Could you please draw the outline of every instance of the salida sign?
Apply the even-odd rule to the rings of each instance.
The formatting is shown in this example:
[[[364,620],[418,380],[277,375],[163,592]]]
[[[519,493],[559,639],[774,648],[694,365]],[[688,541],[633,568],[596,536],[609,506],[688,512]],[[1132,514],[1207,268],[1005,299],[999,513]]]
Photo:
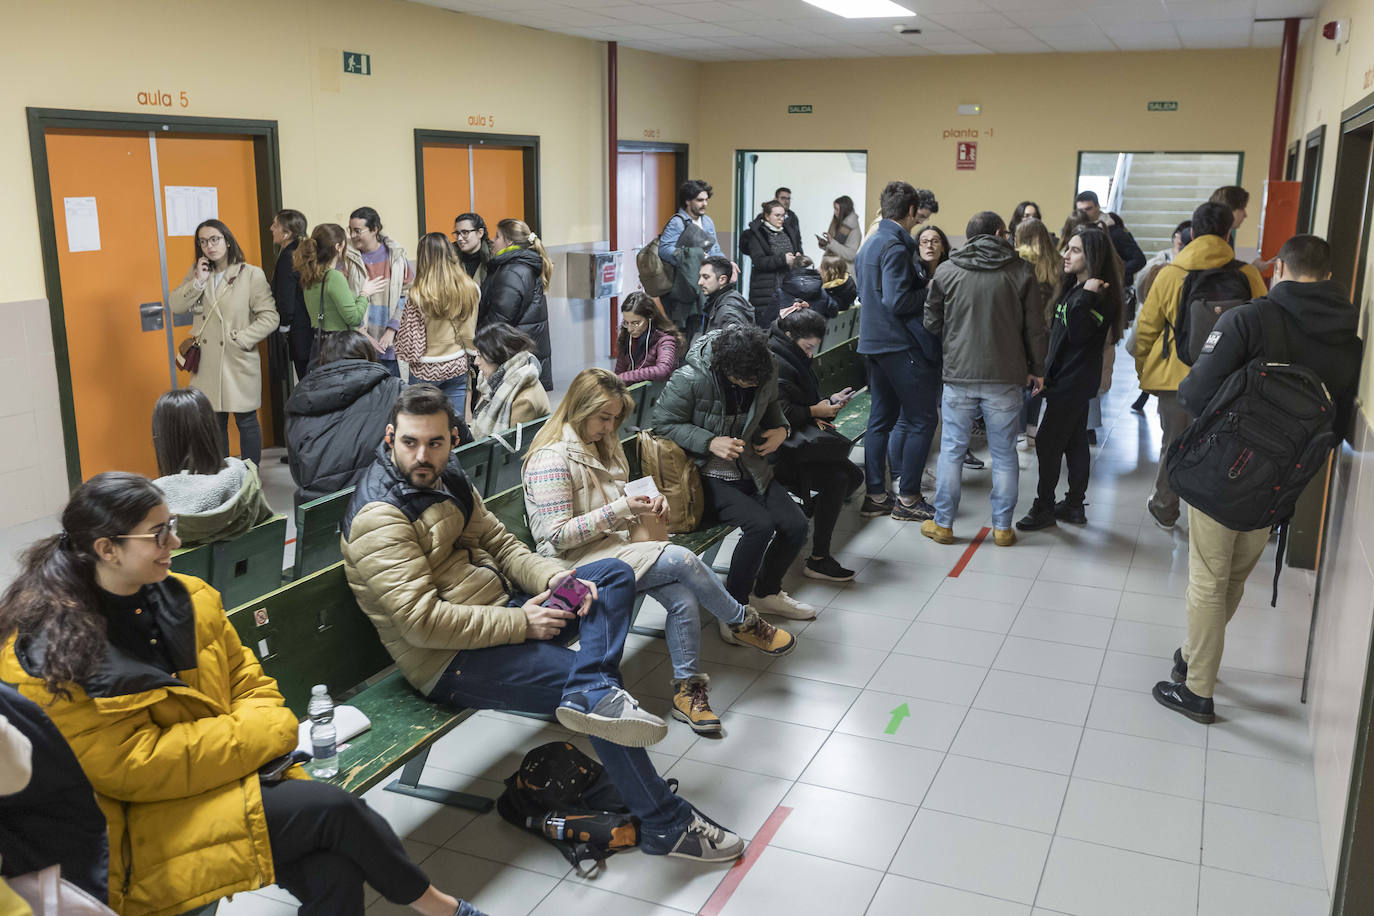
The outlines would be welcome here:
[[[956,170],[975,170],[977,163],[977,142],[959,141],[957,145],[956,154]]]

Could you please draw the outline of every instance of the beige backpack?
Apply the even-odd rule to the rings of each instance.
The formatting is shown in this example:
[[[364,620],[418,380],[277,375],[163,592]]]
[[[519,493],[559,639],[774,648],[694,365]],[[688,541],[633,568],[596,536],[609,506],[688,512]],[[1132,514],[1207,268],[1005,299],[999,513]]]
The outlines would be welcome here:
[[[697,529],[703,518],[705,502],[704,492],[696,465],[675,442],[669,439],[655,436],[650,429],[638,433],[639,452],[642,474],[652,477],[660,493],[666,498],[669,508],[667,528],[670,533],[686,533]]]

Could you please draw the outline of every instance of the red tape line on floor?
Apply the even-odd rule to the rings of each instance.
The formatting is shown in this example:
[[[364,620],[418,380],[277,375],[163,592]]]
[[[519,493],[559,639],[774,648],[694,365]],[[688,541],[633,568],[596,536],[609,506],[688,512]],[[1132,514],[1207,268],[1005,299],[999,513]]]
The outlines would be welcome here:
[[[699,912],[699,916],[718,916],[783,823],[792,810],[788,807],[779,806],[773,812],[748,846],[745,853],[732,867],[710,898]]]
[[[948,576],[952,578],[958,578],[971,560],[975,552],[991,532],[990,528],[984,526],[974,538]]]

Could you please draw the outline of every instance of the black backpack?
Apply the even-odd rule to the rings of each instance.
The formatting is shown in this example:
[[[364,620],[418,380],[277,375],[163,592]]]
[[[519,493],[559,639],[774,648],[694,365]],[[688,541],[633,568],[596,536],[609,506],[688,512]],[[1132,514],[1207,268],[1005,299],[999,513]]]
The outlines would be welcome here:
[[[601,765],[568,742],[551,742],[532,749],[524,756],[520,768],[505,780],[506,789],[496,800],[498,813],[511,824],[549,841],[583,877],[590,877],[613,854],[639,845],[639,820],[632,816]],[[594,861],[593,867],[584,871],[582,862]],[[677,780],[668,780],[669,787],[676,790]]]
[[[1321,470],[1328,454],[1340,441],[1334,429],[1335,409],[1322,380],[1312,369],[1287,363],[1288,348],[1277,306],[1265,299],[1256,300],[1263,334],[1263,355],[1229,375],[1205,409],[1170,448],[1166,461],[1170,484],[1181,499],[1232,530],[1247,531],[1281,525],[1280,559],[1284,548],[1287,523],[1306,484]]]
[[[1221,314],[1250,300],[1253,296],[1248,278],[1242,271],[1243,263],[1234,259],[1227,264],[1217,268],[1189,271],[1183,284],[1175,321],[1172,326],[1173,344],[1181,361],[1190,366],[1194,365]],[[1163,355],[1168,358],[1170,344],[1166,336]]]

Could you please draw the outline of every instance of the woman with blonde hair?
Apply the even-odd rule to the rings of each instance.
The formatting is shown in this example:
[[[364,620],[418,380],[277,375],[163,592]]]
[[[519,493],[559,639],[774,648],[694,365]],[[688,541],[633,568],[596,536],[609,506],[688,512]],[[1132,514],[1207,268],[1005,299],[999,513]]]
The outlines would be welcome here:
[[[1018,225],[1014,238],[1014,245],[1020,257],[1031,265],[1041,292],[1047,323],[1052,316],[1055,296],[1063,273],[1062,256],[1056,248],[1048,229],[1040,219],[1033,217],[1024,217]]]
[[[789,653],[795,645],[795,637],[765,621],[752,607],[739,603],[726,591],[718,576],[689,549],[668,543],[663,522],[669,512],[665,497],[627,494],[628,463],[618,435],[621,424],[635,406],[624,382],[607,369],[593,368],[578,373],[561,403],[529,446],[523,477],[527,515],[538,553],[578,565],[598,559],[619,558],[635,570],[638,591],[654,597],[666,610],[665,634],[673,670],[673,715],[701,734],[719,734],[722,724],[710,707],[707,692],[709,677],[699,671],[700,610],[704,608],[717,619],[723,640],[748,646],[775,657]]]
[[[397,356],[408,363],[412,383],[431,383],[449,396],[459,417],[465,416],[469,370],[480,292],[478,285],[467,273],[454,247],[442,233],[432,232],[422,236],[418,245],[416,275],[409,292],[396,341]]]
[[[498,323],[507,324],[525,333],[536,342],[535,354],[541,363],[540,382],[546,390],[552,390],[551,352],[546,295],[554,267],[541,241],[531,228],[521,220],[508,218],[500,221],[491,240],[492,255],[488,264],[477,316],[477,329]]]

